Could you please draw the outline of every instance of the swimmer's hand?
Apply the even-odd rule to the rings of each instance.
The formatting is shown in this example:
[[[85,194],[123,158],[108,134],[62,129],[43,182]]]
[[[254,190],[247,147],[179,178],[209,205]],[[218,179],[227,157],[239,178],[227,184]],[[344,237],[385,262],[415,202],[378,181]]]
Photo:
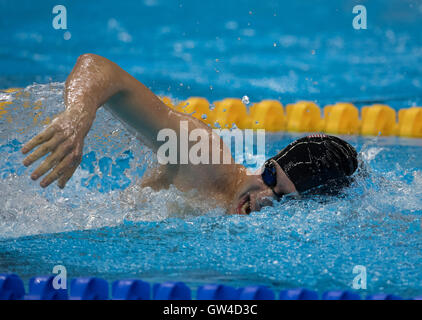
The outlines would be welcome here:
[[[85,112],[73,112],[68,109],[57,116],[47,128],[33,138],[23,146],[21,150],[23,154],[26,154],[37,146],[38,148],[23,160],[23,165],[28,166],[45,155],[50,153],[36,170],[31,175],[31,179],[36,180],[52,169],[40,182],[40,186],[44,188],[53,182],[58,179],[58,187],[63,188],[76,170],[82,159],[82,154],[84,139],[90,128],[96,115]]]

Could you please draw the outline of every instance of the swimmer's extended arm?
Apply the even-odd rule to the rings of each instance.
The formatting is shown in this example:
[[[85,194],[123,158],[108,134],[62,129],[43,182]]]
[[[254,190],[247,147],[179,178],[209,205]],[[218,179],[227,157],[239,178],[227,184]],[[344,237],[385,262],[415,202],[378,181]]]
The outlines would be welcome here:
[[[28,166],[46,154],[51,153],[36,170],[31,174],[31,178],[35,180],[52,169],[43,179],[40,184],[44,188],[57,179],[59,187],[63,188],[81,162],[84,139],[92,125],[97,109],[107,102],[112,112],[124,122],[136,130],[143,142],[155,150],[159,147],[156,137],[160,129],[167,128],[178,130],[180,120],[187,120],[194,123],[193,127],[202,126],[201,122],[170,109],[153,93],[140,82],[114,63],[102,57],[92,54],[85,54],[80,57],[66,81],[64,99],[66,110],[57,117],[47,128],[24,145],[21,151],[25,154],[39,146],[35,151],[24,159],[24,165]]]
[[[138,133],[145,143],[154,149],[159,148],[159,143],[156,138],[159,130],[163,128],[173,128],[176,122],[181,115],[168,108],[152,91],[116,64],[105,58],[94,54],[85,54],[79,58],[71,73],[66,81],[65,96],[65,102],[67,109],[75,113],[87,113],[89,118],[94,118],[97,109],[107,102],[110,110],[120,119],[125,123],[131,126]]]

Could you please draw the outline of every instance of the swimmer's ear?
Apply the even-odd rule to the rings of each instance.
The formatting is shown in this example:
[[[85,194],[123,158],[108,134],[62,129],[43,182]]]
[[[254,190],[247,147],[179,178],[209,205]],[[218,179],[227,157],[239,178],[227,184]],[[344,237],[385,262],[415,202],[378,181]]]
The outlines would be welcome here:
[[[270,160],[274,163],[276,170],[277,180],[277,184],[274,188],[275,191],[280,194],[289,194],[293,193],[297,191],[294,185],[280,166],[275,160]]]

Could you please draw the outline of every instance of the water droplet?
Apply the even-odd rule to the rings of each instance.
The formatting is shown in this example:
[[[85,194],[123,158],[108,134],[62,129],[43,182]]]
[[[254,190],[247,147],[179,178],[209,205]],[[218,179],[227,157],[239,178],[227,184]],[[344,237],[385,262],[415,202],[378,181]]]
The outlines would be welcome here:
[[[70,40],[71,38],[71,33],[68,31],[66,31],[63,35],[64,40]]]
[[[246,104],[247,105],[250,103],[249,98],[249,97],[245,95],[245,96],[242,97],[242,103]]]

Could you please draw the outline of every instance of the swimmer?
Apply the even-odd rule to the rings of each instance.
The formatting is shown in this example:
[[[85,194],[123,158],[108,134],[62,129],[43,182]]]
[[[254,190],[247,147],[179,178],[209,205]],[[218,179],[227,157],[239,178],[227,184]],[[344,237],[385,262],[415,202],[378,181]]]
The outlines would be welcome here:
[[[179,132],[181,120],[189,123],[189,130],[198,129],[207,130],[210,146],[217,139],[221,141],[220,156],[226,148],[220,137],[208,126],[200,120],[169,108],[148,88],[117,65],[103,57],[92,54],[85,54],[79,57],[65,84],[64,96],[65,110],[54,119],[48,127],[25,144],[22,148],[22,153],[26,154],[38,146],[35,150],[23,160],[23,165],[28,166],[48,154],[42,163],[31,174],[31,179],[36,180],[44,176],[39,185],[44,188],[57,180],[59,188],[64,188],[81,162],[84,139],[92,125],[98,109],[106,103],[111,113],[131,128],[142,142],[156,152],[162,143],[156,139],[160,129],[167,128]],[[315,135],[302,138],[290,144],[277,155],[266,161],[260,175],[248,175],[245,167],[231,160],[231,164],[176,164],[162,165],[150,171],[141,182],[143,187],[150,187],[156,191],[173,185],[183,192],[195,189],[203,196],[218,202],[230,214],[248,214],[253,211],[260,211],[262,207],[272,205],[273,201],[278,201],[283,195],[301,193],[321,185],[331,184],[352,175],[357,168],[357,155],[355,149],[348,143],[336,137],[323,135]]]

